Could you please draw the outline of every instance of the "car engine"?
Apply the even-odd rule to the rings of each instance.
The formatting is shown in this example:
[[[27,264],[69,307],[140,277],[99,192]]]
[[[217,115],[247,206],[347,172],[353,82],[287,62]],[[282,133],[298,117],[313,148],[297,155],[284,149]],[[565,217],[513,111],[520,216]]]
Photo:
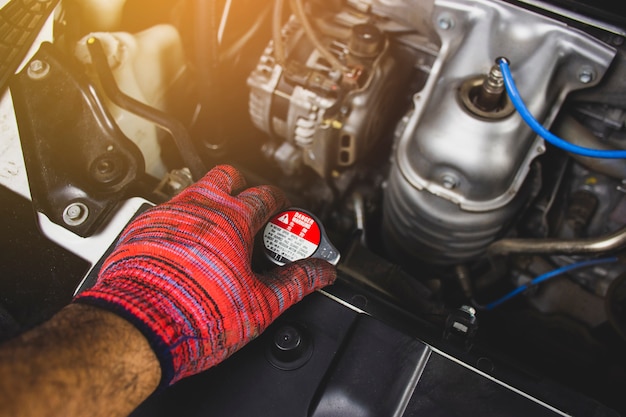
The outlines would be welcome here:
[[[2,251],[6,277],[0,287],[0,341],[42,322],[93,280],[100,261],[131,217],[144,208],[168,200],[217,164],[230,163],[244,172],[250,184],[273,184],[285,190],[292,204],[317,215],[340,254],[338,283],[304,301],[263,337],[224,364],[147,403],[136,415],[168,415],[170,404],[183,400],[195,402],[190,415],[370,415],[374,416],[459,415],[474,407],[479,415],[626,415],[621,388],[626,381],[626,270],[622,255],[626,246],[626,60],[626,16],[617,3],[580,0],[278,0],[269,3],[246,0],[4,1],[0,29],[6,32],[2,79],[0,170],[6,230]],[[296,360],[278,353],[270,337],[294,331],[310,342]],[[251,390],[250,406],[238,403],[235,393],[242,385]],[[303,387],[293,398],[279,392],[292,384]],[[364,381],[370,377],[389,391],[383,394]],[[213,389],[218,400],[211,402],[199,393]],[[269,267],[261,257],[253,259],[258,270]],[[229,376],[233,382],[218,387],[214,381]]]

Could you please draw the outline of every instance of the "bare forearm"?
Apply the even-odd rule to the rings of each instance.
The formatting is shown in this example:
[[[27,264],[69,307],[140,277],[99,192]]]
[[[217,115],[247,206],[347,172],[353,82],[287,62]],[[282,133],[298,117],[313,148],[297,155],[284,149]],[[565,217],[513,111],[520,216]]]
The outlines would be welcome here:
[[[60,416],[69,417],[82,415],[97,416],[126,416],[154,391],[160,380],[160,370],[159,363],[143,335],[132,325],[112,313],[89,306],[73,304],[65,308],[49,321],[0,347],[0,416]]]

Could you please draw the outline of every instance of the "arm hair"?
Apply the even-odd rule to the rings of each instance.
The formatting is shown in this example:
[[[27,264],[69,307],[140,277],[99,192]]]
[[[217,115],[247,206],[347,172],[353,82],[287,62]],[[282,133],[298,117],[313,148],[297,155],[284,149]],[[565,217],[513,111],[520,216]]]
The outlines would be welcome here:
[[[94,416],[122,417],[129,414],[156,389],[159,383],[161,375],[160,365],[144,336],[130,323],[110,312],[86,305],[73,304],[66,307],[45,323],[0,346],[0,417],[47,416]]]

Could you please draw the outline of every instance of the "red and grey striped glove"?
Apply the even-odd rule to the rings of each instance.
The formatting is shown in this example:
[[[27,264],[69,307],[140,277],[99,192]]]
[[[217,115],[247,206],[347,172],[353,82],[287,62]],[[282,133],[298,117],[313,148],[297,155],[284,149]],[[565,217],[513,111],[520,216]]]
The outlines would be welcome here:
[[[280,191],[270,186],[259,186],[234,194],[245,186],[243,176],[231,166],[221,165],[213,169],[201,180],[185,190],[168,202],[147,210],[131,223],[123,233],[114,251],[106,260],[93,287],[78,294],[73,301],[97,306],[113,311],[137,326],[147,338],[160,361],[162,372],[161,386],[170,385],[183,378],[205,370],[222,361],[257,336],[286,309],[314,290],[332,283],[336,276],[334,267],[320,259],[308,259],[277,268],[264,275],[256,275],[251,268],[251,258],[254,236],[273,213],[284,207],[285,199]]]

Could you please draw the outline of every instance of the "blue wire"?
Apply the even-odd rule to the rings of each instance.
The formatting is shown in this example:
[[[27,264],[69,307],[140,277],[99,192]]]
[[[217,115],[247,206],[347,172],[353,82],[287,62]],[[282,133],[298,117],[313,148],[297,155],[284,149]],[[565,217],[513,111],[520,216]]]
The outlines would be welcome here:
[[[541,275],[535,278],[528,283],[521,286],[510,292],[499,299],[488,304],[483,307],[486,310],[491,310],[525,291],[532,286],[537,285],[547,280],[570,271],[595,265],[606,263],[616,262],[619,259],[616,257],[611,257],[607,258],[604,258],[588,260],[568,265]]]
[[[525,105],[518,91],[511,74],[507,60],[500,57],[497,61],[504,78],[505,87],[511,101],[523,120],[540,136],[553,145],[571,153],[583,156],[606,159],[613,159],[626,158],[626,150],[602,150],[583,147],[570,143],[560,138],[552,133],[540,124],[532,115]]]

